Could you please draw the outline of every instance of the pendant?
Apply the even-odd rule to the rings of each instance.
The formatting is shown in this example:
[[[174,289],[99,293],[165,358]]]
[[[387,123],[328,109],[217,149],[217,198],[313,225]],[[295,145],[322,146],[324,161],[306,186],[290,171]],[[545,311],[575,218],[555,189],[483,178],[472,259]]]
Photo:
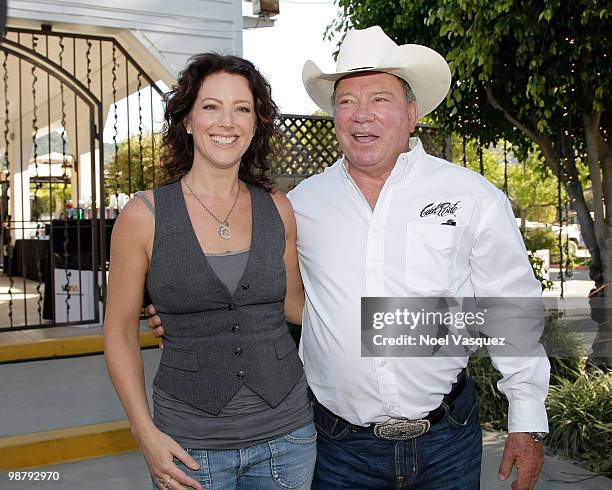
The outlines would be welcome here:
[[[230,230],[228,221],[224,221],[220,226],[219,232],[221,237],[222,238],[226,240],[230,239],[232,235],[231,230]]]

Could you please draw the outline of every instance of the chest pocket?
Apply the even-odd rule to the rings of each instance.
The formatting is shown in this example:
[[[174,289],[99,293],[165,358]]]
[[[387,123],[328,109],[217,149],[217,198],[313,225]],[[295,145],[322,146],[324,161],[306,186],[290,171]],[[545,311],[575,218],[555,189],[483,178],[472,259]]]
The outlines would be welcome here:
[[[409,289],[413,289],[433,296],[453,294],[453,285],[455,276],[456,260],[460,241],[463,234],[464,228],[459,226],[451,226],[436,224],[428,224],[408,223],[406,230],[406,283]]]

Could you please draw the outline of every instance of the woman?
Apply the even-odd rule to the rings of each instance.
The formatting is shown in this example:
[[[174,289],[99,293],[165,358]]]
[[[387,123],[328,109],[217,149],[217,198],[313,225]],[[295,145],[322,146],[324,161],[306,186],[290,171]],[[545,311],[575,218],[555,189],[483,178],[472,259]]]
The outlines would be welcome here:
[[[130,420],[132,430],[141,447],[156,488],[245,489],[310,488],[315,458],[316,437],[303,369],[285,320],[300,323],[304,299],[296,252],[296,226],[291,205],[283,193],[273,191],[266,173],[278,111],[270,95],[270,86],[251,63],[238,57],[207,53],[193,57],[168,97],[165,115],[164,158],[170,184],[141,194],[124,208],[114,226],[111,249],[111,266],[105,326],[105,353],[111,378]],[[138,329],[145,283],[165,327],[164,347],[154,384],[152,421],[145,393]]]

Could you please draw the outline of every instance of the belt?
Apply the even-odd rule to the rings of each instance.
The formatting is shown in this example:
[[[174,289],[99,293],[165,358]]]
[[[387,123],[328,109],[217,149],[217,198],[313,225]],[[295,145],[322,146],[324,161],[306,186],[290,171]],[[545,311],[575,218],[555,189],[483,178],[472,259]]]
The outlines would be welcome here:
[[[391,419],[383,423],[377,423],[366,426],[360,426],[352,424],[338,416],[319,403],[317,403],[320,408],[328,414],[345,422],[353,432],[370,432],[381,439],[394,440],[405,440],[414,438],[424,434],[434,425],[445,419],[448,414],[450,405],[461,395],[470,377],[468,370],[465,367],[458,376],[457,380],[453,385],[449,394],[445,395],[440,406],[430,412],[423,418],[414,420],[406,419]]]

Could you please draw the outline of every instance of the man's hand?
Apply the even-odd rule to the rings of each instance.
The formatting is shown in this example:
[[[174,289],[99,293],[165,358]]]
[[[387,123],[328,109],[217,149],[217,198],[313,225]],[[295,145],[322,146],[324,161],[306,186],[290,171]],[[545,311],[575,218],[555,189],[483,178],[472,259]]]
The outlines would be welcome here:
[[[153,334],[156,338],[160,338],[165,334],[160,317],[157,315],[156,310],[152,303],[145,308],[145,312],[149,318],[148,318],[147,323]],[[159,345],[163,348],[163,344]]]
[[[513,466],[516,466],[518,473],[518,478],[512,483],[511,490],[532,490],[537,482],[539,474],[544,462],[544,453],[543,448],[540,442],[536,442],[530,434],[525,432],[517,432],[513,433],[509,433],[506,442],[503,456],[499,471],[499,479],[505,481],[511,476]]]

